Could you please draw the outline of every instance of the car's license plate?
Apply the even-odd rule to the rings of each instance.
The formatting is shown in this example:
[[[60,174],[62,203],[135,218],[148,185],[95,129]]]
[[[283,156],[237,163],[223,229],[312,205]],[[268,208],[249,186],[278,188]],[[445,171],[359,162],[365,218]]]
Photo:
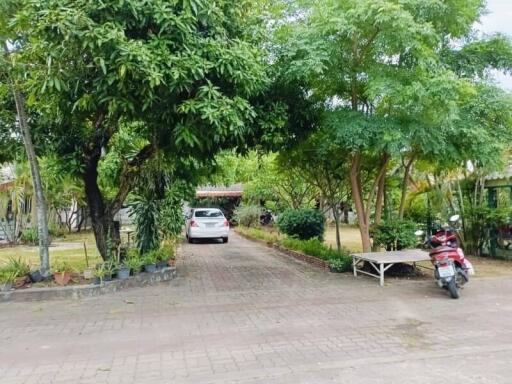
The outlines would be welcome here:
[[[442,278],[451,277],[455,275],[455,272],[453,267],[450,263],[449,265],[439,266],[438,269],[439,276]]]
[[[206,227],[214,227],[215,225],[215,223],[206,223]]]

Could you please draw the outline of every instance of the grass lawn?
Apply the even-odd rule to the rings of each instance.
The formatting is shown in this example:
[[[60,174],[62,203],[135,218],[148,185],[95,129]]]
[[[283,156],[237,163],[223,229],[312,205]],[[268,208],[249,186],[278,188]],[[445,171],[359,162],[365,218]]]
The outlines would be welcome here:
[[[62,261],[66,261],[78,271],[82,271],[86,266],[84,246],[84,242],[86,247],[90,266],[93,266],[101,261],[100,257],[95,244],[93,233],[89,231],[85,232],[66,234],[65,236],[53,239],[50,249],[50,264]],[[39,265],[39,260],[38,247],[32,246],[20,246],[3,248],[0,249],[0,267],[8,261],[10,257],[19,258],[27,262],[34,267]]]
[[[359,229],[355,226],[346,225],[342,224],[340,229],[340,233],[341,245],[347,249],[352,252],[361,252],[362,250],[361,238]],[[326,227],[325,237],[325,243],[336,249],[336,231],[334,225],[330,225]]]

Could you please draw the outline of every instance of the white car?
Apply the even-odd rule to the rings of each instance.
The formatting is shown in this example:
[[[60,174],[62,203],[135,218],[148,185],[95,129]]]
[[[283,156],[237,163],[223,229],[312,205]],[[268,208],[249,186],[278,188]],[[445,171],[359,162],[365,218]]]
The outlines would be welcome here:
[[[187,217],[186,228],[186,235],[190,244],[196,239],[217,238],[221,238],[224,244],[228,242],[229,228],[229,223],[220,209],[212,208],[194,208]]]

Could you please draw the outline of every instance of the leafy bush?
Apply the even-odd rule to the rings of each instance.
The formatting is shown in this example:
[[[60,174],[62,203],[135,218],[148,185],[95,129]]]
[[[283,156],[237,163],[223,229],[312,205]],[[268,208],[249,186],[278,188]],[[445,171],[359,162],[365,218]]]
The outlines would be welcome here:
[[[131,211],[130,216],[134,216],[134,222],[136,229],[136,244],[142,254],[158,248],[160,243],[160,234],[158,229],[159,209],[159,204],[153,197],[148,194],[135,196],[131,204]]]
[[[165,238],[172,238],[181,234],[183,227],[185,223],[183,211],[183,192],[179,187],[175,187],[168,190],[160,206],[161,208],[158,217],[158,225],[162,233]]]
[[[160,250],[152,250],[145,253],[142,258],[143,265],[149,265],[156,264],[156,263],[158,260],[160,254]]]
[[[22,243],[30,245],[38,245],[39,241],[39,237],[37,228],[27,228],[22,232],[21,239]]]
[[[260,220],[261,210],[260,206],[254,205],[245,205],[243,206],[239,206],[235,211],[234,216],[234,220],[239,224],[246,227],[254,227],[258,225]]]
[[[134,273],[135,273],[139,272],[143,264],[141,256],[138,249],[136,248],[131,248],[127,250],[127,254],[126,256],[122,261],[122,265],[125,267],[132,269]]]
[[[284,233],[292,237],[295,237],[302,240],[307,240],[315,237],[320,238],[323,236],[325,227],[325,218],[320,211],[313,209],[289,209],[279,216],[277,223],[280,230]]]
[[[350,256],[346,255],[341,257],[329,259],[329,264],[330,268],[336,270],[340,272],[344,272],[349,271],[352,269],[352,259]]]
[[[15,278],[25,276],[29,274],[30,273],[30,269],[29,264],[21,260],[21,258],[16,259],[12,257],[10,257],[7,264],[2,268],[2,271],[6,274],[13,274]]]
[[[399,250],[414,247],[416,244],[416,237],[414,233],[418,226],[414,222],[406,220],[388,220],[375,228],[373,238],[374,245],[383,246],[387,251],[395,250]]]

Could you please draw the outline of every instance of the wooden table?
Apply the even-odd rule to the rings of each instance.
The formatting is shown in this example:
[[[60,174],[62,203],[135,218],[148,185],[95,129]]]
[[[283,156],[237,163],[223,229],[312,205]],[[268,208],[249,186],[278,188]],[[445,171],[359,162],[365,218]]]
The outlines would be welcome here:
[[[358,272],[374,277],[379,278],[381,287],[384,285],[384,273],[393,265],[397,263],[412,263],[414,266],[416,262],[426,261],[430,261],[429,253],[418,249],[411,249],[407,250],[383,252],[363,253],[351,254],[353,261],[353,268],[354,276],[357,276]],[[358,265],[364,262],[368,262],[378,274],[376,274],[359,269]]]

